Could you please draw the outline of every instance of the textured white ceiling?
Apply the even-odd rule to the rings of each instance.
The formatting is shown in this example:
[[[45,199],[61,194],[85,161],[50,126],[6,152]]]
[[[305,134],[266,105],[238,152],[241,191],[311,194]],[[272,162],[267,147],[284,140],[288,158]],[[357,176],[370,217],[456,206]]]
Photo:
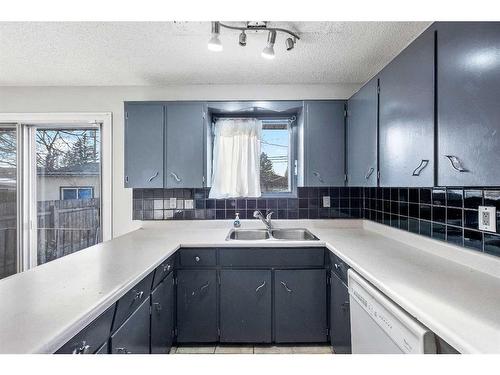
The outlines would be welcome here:
[[[225,49],[218,53],[208,51],[207,46],[210,30],[210,22],[78,22],[74,23],[66,22],[1,22],[0,27],[0,85],[7,86],[84,85],[97,86],[195,84],[292,84],[362,83],[366,81],[384,66],[428,26],[429,22],[269,22],[272,26],[288,28],[299,33],[301,37],[294,50],[286,51],[284,45],[285,37],[279,33],[275,47],[276,57],[272,62],[259,56],[267,37],[266,33],[248,32],[246,48],[238,45],[238,32],[222,29],[220,36]]]

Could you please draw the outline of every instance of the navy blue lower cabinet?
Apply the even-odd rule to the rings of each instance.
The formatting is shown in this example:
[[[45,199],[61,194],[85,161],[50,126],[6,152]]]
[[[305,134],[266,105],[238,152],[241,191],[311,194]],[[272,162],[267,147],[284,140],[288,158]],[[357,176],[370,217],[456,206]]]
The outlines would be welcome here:
[[[205,343],[218,341],[217,296],[217,272],[214,268],[209,270],[199,269],[189,270],[185,269],[177,272],[177,341],[180,343],[192,343],[201,342]]]
[[[171,272],[153,291],[151,295],[151,354],[168,354],[172,345],[174,322],[174,308],[175,304],[174,297],[173,273]]]
[[[111,344],[111,354],[146,354],[150,353],[150,297],[148,297],[128,319],[112,335],[110,340]]]
[[[270,343],[272,339],[272,287],[271,270],[220,270],[220,342],[229,343]]]
[[[108,342],[106,342],[94,353],[97,354],[109,354],[109,349]]]
[[[331,344],[335,352],[341,354],[351,353],[350,311],[348,287],[333,271],[331,276],[330,303],[330,336]]]
[[[325,269],[318,269],[298,270],[276,270],[274,275],[275,331],[275,339],[277,343],[323,342],[327,342],[327,273]]]

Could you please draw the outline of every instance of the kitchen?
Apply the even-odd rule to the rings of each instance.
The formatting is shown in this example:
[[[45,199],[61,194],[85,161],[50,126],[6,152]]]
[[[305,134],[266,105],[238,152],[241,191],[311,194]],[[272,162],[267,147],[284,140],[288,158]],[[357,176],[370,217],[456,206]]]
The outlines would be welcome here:
[[[500,91],[500,22],[477,21],[345,22],[215,21],[151,22],[0,22],[0,49],[5,52],[0,79],[0,191],[1,206],[0,354],[110,354],[166,354],[144,358],[180,358],[179,353],[202,360],[198,354],[328,354],[327,358],[364,358],[359,354],[500,354],[500,177],[497,166],[500,149],[500,110],[495,99]],[[33,55],[28,61],[21,58],[29,51]],[[150,45],[140,44],[147,35]]]

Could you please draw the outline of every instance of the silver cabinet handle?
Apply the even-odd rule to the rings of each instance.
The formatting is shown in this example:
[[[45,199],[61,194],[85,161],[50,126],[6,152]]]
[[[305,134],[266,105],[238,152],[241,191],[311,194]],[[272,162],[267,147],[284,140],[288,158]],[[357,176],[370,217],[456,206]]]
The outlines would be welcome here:
[[[85,343],[87,342],[85,340],[81,342],[81,345],[77,346],[72,352],[72,354],[89,354],[91,346]]]
[[[155,306],[156,311],[159,312],[163,309],[162,308],[161,303],[155,302],[157,303],[153,303],[153,306]]]
[[[207,282],[206,284],[200,287],[200,292],[201,292],[205,289],[209,287],[210,283],[211,282]]]
[[[129,350],[125,347],[118,347],[120,348],[116,348],[116,352],[119,354],[132,354],[132,352],[128,351]]]
[[[143,291],[135,291],[136,294],[135,295],[134,300],[141,299],[144,293]]]
[[[157,170],[156,173],[152,176],[150,177],[148,181],[150,182],[154,179],[159,175],[159,173]]]
[[[293,291],[289,288],[288,288],[287,284],[283,281],[281,281],[281,284],[289,294],[290,293]]]
[[[255,292],[257,292],[266,285],[266,281],[265,281],[255,289]]]
[[[422,159],[420,163],[413,171],[412,176],[420,176],[420,174],[422,171],[422,170],[426,168],[429,162],[429,160],[427,159]]]
[[[170,270],[171,269],[171,265],[169,264],[165,265],[163,267],[163,272],[166,272]]]
[[[195,258],[194,258],[196,262],[200,262],[201,258],[199,256],[195,256]]]
[[[182,181],[181,177],[180,179],[179,177],[176,173],[172,172],[170,172],[170,174],[178,183]]]
[[[460,172],[470,172],[464,167],[463,167],[462,163],[458,157],[451,155],[445,155],[445,156],[450,162],[452,167],[456,170]]]
[[[321,175],[318,171],[314,171],[312,172],[313,176],[314,176],[322,183],[324,183],[324,181]]]
[[[366,172],[365,179],[368,180],[370,178],[374,171],[374,168],[372,167],[370,168],[369,169],[367,173]]]

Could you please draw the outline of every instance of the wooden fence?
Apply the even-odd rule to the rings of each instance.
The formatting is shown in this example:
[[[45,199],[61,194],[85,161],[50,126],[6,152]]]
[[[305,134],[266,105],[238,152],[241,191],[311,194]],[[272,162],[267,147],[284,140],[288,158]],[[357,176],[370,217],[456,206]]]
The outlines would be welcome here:
[[[37,202],[37,261],[39,265],[93,245],[100,241],[100,203],[98,198],[94,199],[42,201]],[[17,241],[16,222],[16,203],[12,202],[0,203],[0,278],[16,272],[16,262],[17,254],[16,245]]]

